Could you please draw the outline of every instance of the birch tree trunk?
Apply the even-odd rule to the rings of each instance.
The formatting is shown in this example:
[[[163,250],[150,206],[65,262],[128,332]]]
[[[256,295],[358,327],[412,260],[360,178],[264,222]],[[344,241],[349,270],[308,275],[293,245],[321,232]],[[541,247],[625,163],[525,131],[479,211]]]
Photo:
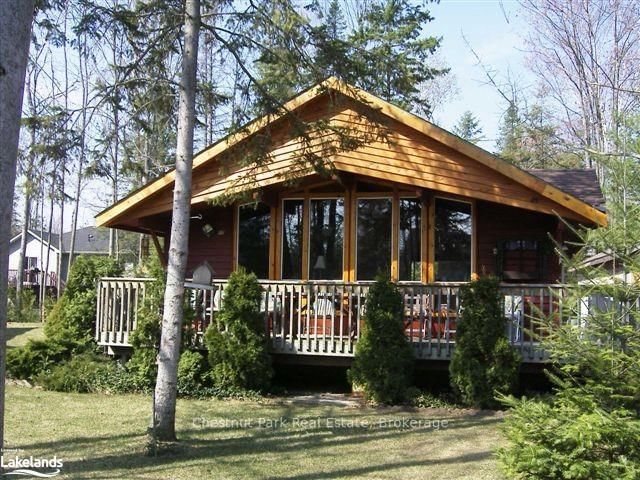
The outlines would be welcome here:
[[[154,425],[157,439],[167,441],[175,441],[175,416],[177,389],[177,369],[179,360],[183,311],[184,286],[188,248],[193,151],[193,138],[194,134],[197,58],[200,23],[200,0],[186,0],[184,31],[184,42],[179,103],[175,179],[171,233],[169,248],[160,350],[158,356],[158,372],[155,393]]]
[[[4,447],[5,376],[6,362],[6,317],[9,244],[16,171],[17,155],[25,75],[29,50],[31,26],[33,17],[34,4],[33,0],[3,0],[0,18],[0,106],[0,180],[0,448]]]

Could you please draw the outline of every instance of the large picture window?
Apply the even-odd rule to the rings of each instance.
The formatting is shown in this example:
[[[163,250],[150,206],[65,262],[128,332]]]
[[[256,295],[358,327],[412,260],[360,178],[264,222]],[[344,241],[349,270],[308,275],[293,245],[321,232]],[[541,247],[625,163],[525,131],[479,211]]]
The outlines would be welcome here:
[[[435,281],[454,282],[469,281],[471,273],[472,227],[472,220],[471,205],[467,203],[444,199],[436,199],[435,208]]]
[[[239,207],[238,235],[238,265],[243,267],[249,272],[254,272],[259,279],[267,279],[269,275],[269,248],[270,226],[270,207],[262,203],[245,205]]]
[[[302,279],[302,264],[303,220],[304,200],[283,200],[282,231],[282,279]]]
[[[421,281],[421,225],[422,203],[420,199],[410,198],[400,199],[399,210],[400,217],[399,220],[399,281]]]
[[[310,204],[310,227],[309,250],[309,279],[338,280],[342,279],[343,273],[344,216],[344,199],[311,199]]]
[[[372,280],[379,274],[389,277],[390,273],[391,253],[392,199],[359,199],[357,213],[357,280]]]

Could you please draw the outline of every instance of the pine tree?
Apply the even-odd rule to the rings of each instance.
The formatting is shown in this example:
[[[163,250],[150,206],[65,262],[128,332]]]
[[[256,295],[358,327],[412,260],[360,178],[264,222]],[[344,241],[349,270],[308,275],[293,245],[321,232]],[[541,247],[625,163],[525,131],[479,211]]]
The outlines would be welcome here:
[[[440,45],[440,38],[424,35],[424,26],[434,19],[422,5],[406,0],[377,0],[368,5],[357,29],[350,37],[356,55],[361,56],[363,64],[358,84],[368,91],[402,108],[429,115],[431,108],[422,93],[421,89],[427,81],[447,71],[430,67],[430,58]]]
[[[453,132],[461,138],[475,144],[484,139],[483,131],[478,118],[470,111],[465,111],[453,128]]]

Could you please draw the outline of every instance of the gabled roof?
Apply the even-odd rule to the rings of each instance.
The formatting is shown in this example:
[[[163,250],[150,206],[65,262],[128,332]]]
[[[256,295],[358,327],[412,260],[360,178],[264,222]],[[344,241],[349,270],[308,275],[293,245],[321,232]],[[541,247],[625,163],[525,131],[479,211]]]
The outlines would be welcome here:
[[[302,93],[285,104],[285,111],[296,111],[331,90],[341,94],[358,104],[372,109],[387,118],[413,130],[480,164],[511,182],[527,189],[543,200],[559,206],[558,210],[563,209],[578,218],[604,226],[607,222],[606,214],[584,200],[577,197],[575,193],[558,187],[541,176],[523,170],[475,145],[468,142],[445,130],[423,119],[362,90],[347,84],[340,80],[332,77]],[[96,216],[96,225],[101,226],[117,226],[118,219],[122,218],[151,196],[168,190],[176,177],[173,170],[132,193]],[[284,114],[262,116],[248,125],[239,133],[227,137],[200,152],[194,159],[193,166],[194,173],[217,159],[221,154],[283,118]],[[361,159],[348,160],[343,159],[336,163],[336,167],[350,173],[358,169],[351,168],[350,161],[363,163]],[[200,197],[199,201],[214,198],[217,194],[213,186]],[[419,172],[424,188],[433,188],[426,172]],[[228,177],[241,178],[245,171],[239,171]],[[410,155],[410,151],[404,150],[403,156]],[[527,203],[532,204],[539,200],[533,199]],[[417,187],[419,182],[413,182]]]
[[[29,229],[27,231],[29,235],[44,244],[48,244],[51,249],[56,252],[59,252],[58,248],[58,244],[59,238],[58,234],[52,233],[50,235],[45,231],[42,237],[39,232]],[[10,244],[16,242],[21,239],[23,233],[19,233],[10,240]],[[49,244],[49,238],[51,238],[51,242]]]
[[[74,254],[107,254],[109,242],[109,231],[106,229],[89,226],[76,230]],[[50,248],[54,251],[58,253],[59,235],[55,233],[48,234],[44,232],[44,241],[39,232],[29,229],[28,234],[44,244],[48,243],[49,238],[51,239]],[[70,250],[71,238],[71,232],[66,232],[62,234],[62,252],[67,254]],[[21,233],[14,236],[9,243],[13,243],[21,239]]]
[[[109,251],[109,230],[102,228],[98,228],[91,226],[89,226],[76,230],[74,253],[107,254]],[[69,252],[71,245],[71,236],[72,232],[65,232],[62,238],[63,248],[63,252]]]

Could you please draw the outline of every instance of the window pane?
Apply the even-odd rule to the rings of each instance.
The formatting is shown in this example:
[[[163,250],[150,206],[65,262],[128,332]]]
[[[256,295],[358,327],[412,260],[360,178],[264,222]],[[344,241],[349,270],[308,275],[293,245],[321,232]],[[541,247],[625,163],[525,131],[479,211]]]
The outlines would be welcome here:
[[[421,211],[422,207],[420,199],[400,199],[400,209],[399,254],[399,280],[404,281],[421,281]]]
[[[391,199],[360,199],[358,202],[357,223],[357,280],[373,280],[379,274],[389,277],[390,273],[391,253],[391,227],[392,205]]]
[[[343,276],[343,250],[344,228],[344,199],[310,200],[310,247],[309,279],[341,280]]]
[[[471,270],[471,244],[472,228],[471,205],[467,203],[441,199],[436,199],[435,210],[435,281],[469,281]]]
[[[238,264],[243,267],[249,272],[254,272],[259,279],[267,279],[269,270],[269,247],[270,225],[270,206],[260,203],[257,206],[253,204],[241,206],[239,210],[238,255]]]
[[[283,236],[282,259],[282,279],[302,279],[302,256],[303,222],[303,200],[285,200],[283,203],[283,224],[282,228]]]

